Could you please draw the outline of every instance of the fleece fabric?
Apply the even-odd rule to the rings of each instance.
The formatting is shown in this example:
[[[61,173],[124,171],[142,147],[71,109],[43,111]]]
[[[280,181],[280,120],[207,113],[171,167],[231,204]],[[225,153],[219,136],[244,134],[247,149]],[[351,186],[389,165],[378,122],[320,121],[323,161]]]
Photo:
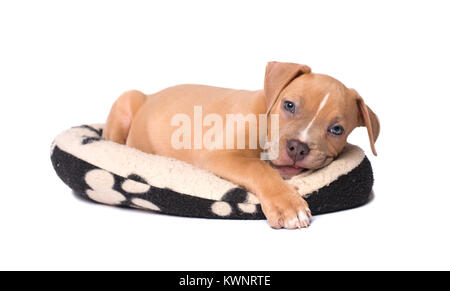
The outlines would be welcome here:
[[[192,217],[238,219],[264,219],[258,199],[254,194],[209,172],[172,158],[149,154],[101,138],[103,124],[75,126],[59,134],[51,145],[51,160],[58,176],[77,194],[86,199],[100,203],[114,206],[136,208],[173,215]],[[368,201],[373,185],[373,175],[371,165],[364,153],[359,147],[349,144],[335,161],[326,167],[315,171],[307,171],[286,181],[298,188],[298,192],[307,200],[313,215],[327,213],[361,206]]]

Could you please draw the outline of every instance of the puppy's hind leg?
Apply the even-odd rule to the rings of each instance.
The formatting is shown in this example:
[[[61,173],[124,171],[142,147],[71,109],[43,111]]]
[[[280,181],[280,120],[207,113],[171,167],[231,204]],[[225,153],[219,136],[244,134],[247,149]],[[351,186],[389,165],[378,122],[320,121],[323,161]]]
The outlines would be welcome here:
[[[139,91],[133,90],[124,93],[116,100],[111,109],[105,126],[103,132],[102,137],[108,140],[122,144],[126,144],[126,142],[133,119],[136,114],[140,108],[146,100],[146,95]]]

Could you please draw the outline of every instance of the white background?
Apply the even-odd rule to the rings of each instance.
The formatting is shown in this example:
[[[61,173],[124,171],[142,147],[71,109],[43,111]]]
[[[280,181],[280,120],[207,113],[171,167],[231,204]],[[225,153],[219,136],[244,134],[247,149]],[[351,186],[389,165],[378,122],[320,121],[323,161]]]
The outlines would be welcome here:
[[[448,1],[157,1],[128,1],[0,1],[0,68],[1,132],[0,269],[144,269],[163,270],[186,269],[230,270],[401,269],[450,269],[450,263],[448,156],[449,140],[449,32]],[[364,148],[372,162],[375,176],[374,201],[358,209],[315,217],[310,229],[273,231],[264,221],[229,221],[180,218],[92,204],[77,199],[55,174],[49,159],[50,144],[57,134],[69,127],[85,123],[104,122],[112,102],[125,90],[136,89],[149,93],[180,83],[196,83],[247,89],[262,89],[265,63],[272,60],[297,62],[310,65],[314,71],[328,74],[357,89],[380,118],[381,132],[377,146],[379,157],[372,157],[365,129],[360,128],[353,133],[350,141]]]

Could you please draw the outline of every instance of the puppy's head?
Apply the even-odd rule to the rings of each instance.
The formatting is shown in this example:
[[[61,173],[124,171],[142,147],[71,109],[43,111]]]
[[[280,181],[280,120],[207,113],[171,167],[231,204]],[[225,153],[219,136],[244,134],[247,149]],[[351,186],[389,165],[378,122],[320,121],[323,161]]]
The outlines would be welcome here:
[[[354,128],[361,126],[366,126],[372,150],[376,156],[376,151],[374,145],[380,130],[379,120],[370,108],[366,105],[361,97],[355,90],[347,88],[339,81],[329,76],[312,73],[308,66],[290,63],[271,62],[267,64],[264,86],[264,90],[268,114],[279,114],[279,138],[278,142],[279,152],[278,157],[270,161],[272,165],[285,179],[298,174],[305,169],[317,169],[325,166],[332,162],[339,154],[347,143],[347,138]]]

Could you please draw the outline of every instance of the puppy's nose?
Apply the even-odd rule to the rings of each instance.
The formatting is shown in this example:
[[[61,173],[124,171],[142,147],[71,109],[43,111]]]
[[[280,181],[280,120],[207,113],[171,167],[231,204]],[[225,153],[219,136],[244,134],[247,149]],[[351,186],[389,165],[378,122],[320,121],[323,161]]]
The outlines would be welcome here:
[[[287,141],[287,152],[289,157],[295,162],[295,161],[304,159],[309,153],[310,149],[307,144],[306,144],[295,139],[292,139]]]

